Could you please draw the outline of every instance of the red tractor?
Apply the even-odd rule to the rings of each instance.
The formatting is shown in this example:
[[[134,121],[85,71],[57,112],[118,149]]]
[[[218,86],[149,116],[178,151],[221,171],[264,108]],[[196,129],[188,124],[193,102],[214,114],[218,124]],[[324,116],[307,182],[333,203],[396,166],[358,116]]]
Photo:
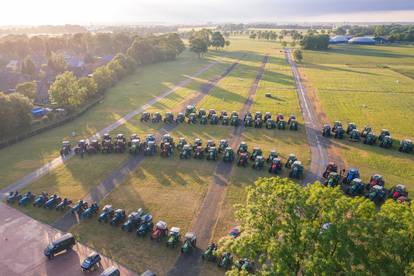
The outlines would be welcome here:
[[[330,162],[327,166],[324,173],[323,174],[323,178],[327,179],[330,173],[333,172],[337,173],[338,172],[338,168],[336,164],[334,162]]]
[[[155,226],[151,234],[151,240],[155,240],[158,242],[162,240],[163,238],[168,236],[168,232],[167,223],[163,221],[159,221]]]

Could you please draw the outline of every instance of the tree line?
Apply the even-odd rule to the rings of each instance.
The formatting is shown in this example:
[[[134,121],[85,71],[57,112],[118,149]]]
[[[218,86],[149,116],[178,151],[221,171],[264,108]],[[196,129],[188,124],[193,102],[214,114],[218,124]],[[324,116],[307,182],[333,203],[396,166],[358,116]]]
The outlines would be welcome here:
[[[201,55],[207,52],[209,47],[214,47],[217,51],[219,48],[223,48],[230,45],[230,41],[225,39],[223,35],[220,31],[212,31],[208,29],[203,29],[199,31],[194,31],[190,32],[189,38],[190,50],[191,51],[197,54],[200,59]]]
[[[414,271],[414,205],[396,202],[390,199],[378,209],[371,200],[361,197],[346,197],[339,187],[335,188],[326,187],[318,183],[302,187],[288,179],[274,178],[260,178],[255,184],[247,189],[247,199],[245,204],[235,206],[237,219],[241,228],[241,235],[236,238],[225,237],[220,241],[219,248],[221,252],[231,252],[235,259],[248,258],[255,262],[256,275],[411,275]],[[233,269],[228,275],[239,275],[239,270]]]
[[[335,29],[335,33],[338,35],[369,36],[380,37],[385,37],[391,42],[401,41],[414,42],[414,25],[408,25],[393,24],[389,25],[373,25],[367,26],[347,25],[339,27]]]

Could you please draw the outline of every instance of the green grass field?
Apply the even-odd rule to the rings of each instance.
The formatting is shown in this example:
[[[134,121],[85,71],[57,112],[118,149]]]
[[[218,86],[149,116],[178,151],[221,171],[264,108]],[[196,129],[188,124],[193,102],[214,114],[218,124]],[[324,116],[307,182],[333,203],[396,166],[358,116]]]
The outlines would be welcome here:
[[[414,70],[414,46],[373,46],[341,45],[332,47],[327,51],[304,51],[303,70],[312,87],[316,89],[319,100],[330,121],[341,120],[345,125],[349,122],[355,122],[361,130],[366,124],[372,126],[377,135],[383,127],[390,130],[393,138],[398,140],[406,138],[414,139],[414,79],[412,78]],[[375,173],[383,174],[388,185],[400,183],[406,184],[410,190],[414,192],[414,174],[412,170],[414,163],[414,156],[400,153],[396,150],[398,141],[392,150],[381,149],[377,146],[368,146],[361,144],[355,144],[344,140],[339,142],[335,141],[348,166],[359,167],[365,180]]]

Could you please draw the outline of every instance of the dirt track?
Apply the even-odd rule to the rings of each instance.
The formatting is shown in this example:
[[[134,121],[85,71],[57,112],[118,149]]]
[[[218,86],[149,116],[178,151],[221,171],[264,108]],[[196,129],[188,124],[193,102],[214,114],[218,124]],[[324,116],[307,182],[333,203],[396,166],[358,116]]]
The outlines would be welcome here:
[[[233,164],[218,162],[214,174],[213,180],[201,205],[200,210],[194,221],[192,222],[191,231],[197,234],[197,247],[203,249],[207,247],[209,243],[218,218],[219,212],[224,199],[225,192],[233,169]],[[178,275],[198,275],[202,266],[201,254],[203,253],[198,249],[190,255],[180,255],[175,265],[172,270],[167,274],[173,276]],[[266,55],[263,60],[262,64],[249,91],[248,97],[240,112],[241,115],[245,114],[250,109],[260,81],[264,73],[267,62],[269,57]],[[243,127],[238,127],[233,130],[231,138],[229,140],[229,144],[232,148],[236,148],[240,144]]]

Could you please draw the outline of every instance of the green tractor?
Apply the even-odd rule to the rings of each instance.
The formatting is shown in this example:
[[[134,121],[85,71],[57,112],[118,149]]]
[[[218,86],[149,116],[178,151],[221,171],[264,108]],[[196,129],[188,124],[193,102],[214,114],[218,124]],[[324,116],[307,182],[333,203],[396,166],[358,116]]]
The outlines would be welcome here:
[[[274,158],[278,158],[278,154],[276,150],[271,150],[271,151],[267,159],[266,160],[266,161],[268,164],[272,162]]]
[[[210,147],[208,151],[207,158],[205,159],[210,160],[216,161],[218,157],[218,151],[216,147]]]
[[[132,140],[131,141],[129,147],[129,153],[133,155],[138,155],[141,150],[141,143],[139,138],[137,138]]]
[[[346,131],[346,135],[347,133],[348,135],[351,134],[352,131],[356,129],[357,129],[357,127],[355,123],[354,122],[350,122],[352,123],[349,123]]]
[[[156,112],[152,114],[152,123],[160,123],[162,121],[162,117],[160,113],[158,112]]]
[[[299,179],[301,178],[303,174],[304,168],[301,162],[297,160],[298,161],[293,162],[291,169],[291,171],[289,173],[289,177],[292,178]]]
[[[229,147],[228,141],[225,139],[221,139],[219,145],[219,153],[223,153],[227,147]]]
[[[216,257],[217,245],[214,243],[210,243],[207,248],[202,254],[202,260],[213,261],[217,260],[216,259]]]
[[[164,147],[162,146],[166,143],[168,143],[173,147],[175,146],[173,137],[169,134],[164,134],[161,139],[161,143],[160,145],[162,149]]]
[[[261,151],[260,147],[257,147],[257,146],[253,148],[253,151],[250,157],[250,158],[252,161],[256,160],[257,155],[258,156],[262,156],[263,154],[262,149]]]
[[[218,261],[218,266],[222,268],[226,269],[226,270],[231,268],[233,262],[233,258],[230,252],[226,252],[222,254],[222,255]]]
[[[194,105],[188,105],[186,108],[185,112],[185,116],[188,117],[189,117],[190,114],[194,114],[196,113],[196,109]]]
[[[371,131],[372,132],[369,132],[365,135],[363,143],[369,145],[374,145],[376,142],[377,138],[375,134]],[[362,137],[362,134],[361,135]]]
[[[341,179],[340,175],[336,172],[330,172],[327,179],[324,184],[327,186],[331,187],[335,187],[339,184]]]
[[[382,129],[380,134],[378,138],[381,143],[383,139],[387,136],[391,136],[390,132],[388,132],[390,131],[386,129]]]
[[[291,114],[288,119],[288,125],[290,125],[293,121],[297,121],[297,119],[295,115],[293,114]]]
[[[174,116],[172,112],[167,112],[165,115],[164,120],[163,118],[164,123],[170,124],[174,123]]]
[[[208,116],[207,114],[208,119],[211,119],[213,115],[217,115],[217,113],[215,109],[209,109]]]
[[[200,108],[199,112],[198,113],[198,118],[200,119],[204,116],[208,117],[207,116],[207,114],[204,108]]]
[[[373,131],[371,127],[367,125],[366,125],[361,133],[361,137],[363,137],[363,138],[367,136],[368,134],[369,133]]]
[[[344,137],[345,132],[343,128],[341,127],[343,126],[337,126],[336,129],[334,137],[337,139],[343,139]]]
[[[195,138],[193,147],[193,151],[194,151],[196,147],[200,147],[202,146],[202,142],[200,138]]]
[[[297,131],[298,129],[298,121],[297,123],[296,119],[292,119],[290,122],[289,126],[289,130],[293,131]]]
[[[233,114],[231,117],[230,125],[233,126],[238,127],[240,124],[240,120],[237,114]]]
[[[212,140],[208,140],[205,148],[205,153],[208,153],[210,148],[213,147],[217,146],[216,145],[214,141]]]
[[[331,135],[331,128],[329,124],[324,124],[324,125],[322,129],[322,136],[326,137],[330,137]]]
[[[144,112],[141,114],[140,121],[143,122],[148,122],[150,119],[150,113],[148,112]]]
[[[218,114],[212,114],[211,118],[210,119],[210,124],[213,125],[217,125],[219,123],[219,119],[217,115]]]
[[[340,121],[335,121],[333,126],[332,128],[332,132],[336,132],[338,127],[342,128],[343,130],[342,122]]]
[[[280,130],[285,130],[286,128],[286,121],[284,120],[279,120],[277,123],[277,128]]]
[[[272,129],[276,128],[276,122],[270,118],[268,120],[267,118],[265,125],[266,129]]]
[[[228,115],[227,111],[223,110],[222,110],[220,114],[220,115],[219,119],[222,120],[224,119],[222,118],[226,116],[227,118],[228,116]]]
[[[360,178],[354,178],[351,182],[349,187],[346,190],[346,194],[347,194],[353,197],[358,196],[364,196],[365,186],[364,184]]]
[[[187,119],[188,124],[196,124],[197,122],[197,118],[195,113],[190,113],[188,116],[188,121]]]
[[[229,119],[227,115],[224,115],[222,118],[222,125],[229,125]]]
[[[387,198],[387,194],[383,186],[376,185],[372,187],[371,187],[368,193],[368,198],[372,201],[377,205],[381,205],[386,199]]]
[[[295,161],[297,161],[297,158],[295,154],[291,153],[292,154],[289,154],[288,158],[285,164],[285,168],[289,168],[290,169]]]
[[[266,122],[268,119],[272,119],[272,116],[270,112],[265,112],[264,121]]]
[[[184,242],[181,248],[181,253],[186,254],[190,253],[192,250],[196,248],[196,243],[197,239],[195,234],[191,232],[189,232],[185,234],[184,238]]]
[[[208,120],[206,115],[203,115],[200,119],[200,124],[203,125],[207,125],[208,124]]]
[[[254,122],[254,128],[262,128],[263,126],[263,120],[259,117],[255,119]]]
[[[185,144],[186,146],[187,142],[185,139],[186,138],[181,137],[180,136],[179,141],[177,145],[177,149],[182,150]]]
[[[380,145],[380,147],[388,149],[392,147],[393,143],[392,137],[388,135],[384,136],[380,141],[379,147]]]
[[[257,155],[252,166],[253,169],[259,170],[263,169],[265,162],[265,160],[263,156],[262,155],[258,155],[258,157]]]
[[[170,230],[166,244],[167,247],[170,247],[175,248],[179,242],[180,238],[180,228],[176,227],[172,227]]]
[[[360,132],[356,129],[352,129],[352,130],[349,135],[349,140],[352,142],[359,142],[361,138],[360,136]]]
[[[204,157],[204,151],[201,146],[197,146],[194,150],[193,157],[196,159],[203,159]]]
[[[255,118],[255,120],[261,118],[259,119],[263,120],[262,113],[260,111],[256,111],[258,112],[255,112],[254,120]]]
[[[405,139],[400,142],[400,144],[399,151],[402,152],[407,153],[411,153],[413,150],[413,144],[411,140],[409,139]]]
[[[235,155],[234,157],[234,152],[232,148],[231,147],[227,147],[224,151],[223,158],[223,162],[227,162],[228,163],[233,162]]]
[[[254,121],[252,116],[249,112],[248,114],[246,114],[243,121],[244,127],[252,127],[254,123]]]
[[[151,140],[151,141],[146,142],[144,146],[144,155],[147,156],[153,156],[155,155],[157,151],[157,147],[154,141]]]
[[[241,142],[238,148],[237,153],[238,154],[244,153],[248,153],[248,147],[247,143],[243,141],[244,142]]]
[[[184,113],[180,112],[181,113],[178,113],[176,118],[175,121],[177,124],[180,123],[184,123],[185,119],[185,117]]]
[[[189,144],[185,144],[182,149],[180,155],[180,159],[187,159],[191,158],[192,154],[192,150]]]
[[[254,272],[254,263],[248,259],[246,258],[242,258],[244,259],[241,259],[236,262],[235,263],[236,268],[240,271],[244,271],[248,273],[249,274],[253,274]]]

